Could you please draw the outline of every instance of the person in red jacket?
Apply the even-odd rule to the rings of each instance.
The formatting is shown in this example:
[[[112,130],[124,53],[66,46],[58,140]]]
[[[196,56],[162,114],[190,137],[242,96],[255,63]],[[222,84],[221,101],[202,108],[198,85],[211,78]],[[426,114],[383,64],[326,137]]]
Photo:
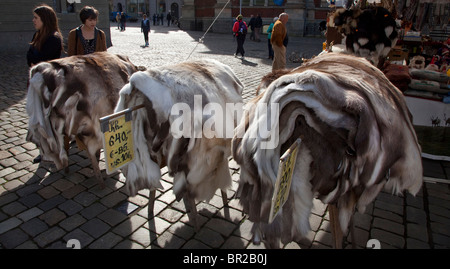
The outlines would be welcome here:
[[[233,26],[233,32],[236,38],[237,42],[237,47],[235,55],[236,58],[239,52],[242,56],[241,60],[245,58],[244,57],[245,51],[243,45],[244,44],[247,32],[247,26],[245,22],[243,21],[243,17],[241,14],[237,16],[236,21]]]

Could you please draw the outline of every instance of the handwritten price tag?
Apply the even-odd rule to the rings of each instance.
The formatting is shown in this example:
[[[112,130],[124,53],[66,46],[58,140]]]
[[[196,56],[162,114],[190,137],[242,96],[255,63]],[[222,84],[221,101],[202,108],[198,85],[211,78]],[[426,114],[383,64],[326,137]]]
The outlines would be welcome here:
[[[269,217],[269,224],[272,223],[275,218],[286,201],[289,195],[290,189],[292,182],[292,178],[294,170],[299,146],[302,140],[299,137],[294,143],[283,155],[280,160],[277,178],[274,188],[274,192],[272,198],[271,205],[271,209]]]
[[[107,174],[110,174],[134,160],[134,156],[133,133],[131,116],[132,110],[128,109],[123,113],[118,113],[101,118],[100,121],[104,135],[103,139],[104,145],[104,151]]]

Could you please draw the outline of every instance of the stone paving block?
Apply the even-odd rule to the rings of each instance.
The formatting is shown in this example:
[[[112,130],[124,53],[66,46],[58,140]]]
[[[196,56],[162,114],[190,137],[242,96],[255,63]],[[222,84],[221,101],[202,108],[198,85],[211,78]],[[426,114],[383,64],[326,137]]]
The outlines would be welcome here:
[[[19,201],[20,202],[29,208],[33,207],[41,203],[41,202],[45,200],[40,196],[37,194],[36,193],[20,198]]]
[[[174,223],[178,221],[183,215],[183,213],[179,211],[175,210],[171,208],[167,208],[157,215],[159,216],[159,217],[171,223]]]
[[[49,199],[59,194],[61,192],[51,186],[47,186],[37,191],[38,194],[45,199]]]
[[[68,189],[69,189],[74,186],[74,183],[73,183],[68,180],[64,179],[60,179],[58,180],[52,184],[50,185],[52,186],[56,189],[62,192]]]
[[[116,210],[124,214],[124,215],[128,215],[139,209],[139,206],[128,201],[127,201],[122,202],[122,203],[115,207]]]
[[[47,211],[54,208],[63,203],[67,200],[66,199],[60,195],[56,195],[56,196],[44,201],[38,205],[39,208],[45,211]]]
[[[196,239],[209,246],[213,248],[219,248],[224,242],[225,241],[223,237],[219,233],[208,228],[203,228],[195,235],[195,239]]]
[[[78,184],[66,190],[61,193],[62,196],[67,199],[71,199],[73,198],[79,194],[84,191],[86,191],[86,188],[80,184]]]
[[[42,180],[40,180],[40,184],[41,184],[44,186],[48,186],[52,184],[60,179],[64,177],[61,173],[53,172],[55,173],[49,173],[48,171],[41,168],[39,168],[36,173]],[[38,172],[41,172],[39,175]]]
[[[420,225],[413,223],[408,223],[406,228],[407,230],[407,236],[424,242],[428,242],[429,238],[428,237],[428,231],[426,225]]]
[[[209,249],[212,248],[208,246],[202,242],[196,239],[191,239],[184,245],[183,245],[182,249]]]
[[[99,238],[101,236],[107,232],[111,227],[109,225],[102,221],[97,218],[95,218],[90,220],[81,226],[80,229],[81,229],[90,235],[95,239]]]
[[[408,193],[406,195],[406,203],[409,207],[410,206],[417,208],[422,209],[424,208],[424,204],[423,199],[422,197],[418,197],[418,196],[415,197]]]
[[[214,231],[219,232],[222,236],[227,237],[237,228],[237,225],[234,223],[229,222],[223,219],[215,218],[213,218],[207,222],[205,226],[206,227]]]
[[[323,230],[319,230],[316,235],[314,239],[313,245],[314,244],[317,242],[328,247],[331,247],[332,245],[332,237],[331,232],[330,232]]]
[[[150,231],[159,235],[163,233],[164,231],[170,227],[171,223],[170,223],[164,219],[157,217],[155,217],[151,219],[144,223],[143,227],[150,230]]]
[[[406,215],[407,221],[421,225],[426,225],[427,221],[427,215],[425,211],[424,210],[408,206],[406,209]]]
[[[248,241],[240,237],[236,236],[229,236],[221,247],[221,249],[245,249],[248,244]]]
[[[17,201],[10,203],[5,206],[4,206],[0,209],[4,211],[3,212],[11,216],[14,216],[28,209],[28,208],[19,202]]]
[[[442,246],[440,247],[450,248],[450,237],[442,234],[436,233],[432,233],[433,241],[434,244],[436,244],[435,248],[437,248],[437,245]]]
[[[402,215],[403,213],[403,205],[394,204],[387,202],[379,200],[375,200],[374,205],[375,208],[379,208],[385,210],[390,211],[397,214]]]
[[[435,222],[431,222],[430,224],[431,230],[435,233],[437,233],[448,236],[450,237],[450,230],[448,225],[441,223]]]
[[[21,244],[28,240],[29,236],[20,229],[16,228],[16,229],[11,230],[1,235],[0,236],[0,242],[3,247],[7,249],[11,249],[15,248]]]
[[[69,240],[74,239],[79,241],[81,249],[83,249],[87,248],[88,245],[94,241],[94,238],[82,230],[78,228],[67,234],[63,237],[64,241],[67,243]]]
[[[144,247],[146,247],[150,245],[150,243],[156,239],[156,236],[151,232],[149,230],[142,227],[130,235],[129,239],[138,243]]]
[[[125,239],[127,240],[124,240],[115,246],[114,249],[144,249],[144,247],[138,243],[130,240],[129,239]]]
[[[109,187],[107,186],[103,188],[99,185],[92,186],[94,187],[89,188],[89,192],[90,192],[96,195],[97,197],[102,198],[113,192],[113,190]],[[106,185],[106,182],[105,183]]]
[[[63,211],[66,215],[71,216],[77,213],[83,209],[83,207],[78,203],[72,200],[66,200],[66,201],[58,206],[59,209]]]
[[[429,203],[429,208],[430,214],[435,214],[443,217],[450,218],[450,209],[447,209],[438,205],[430,204]]]
[[[10,193],[6,191],[5,191],[1,194],[0,195],[0,206],[6,205],[7,204],[18,199],[18,195],[17,197],[16,193]]]
[[[121,223],[115,227],[112,231],[116,234],[121,235],[119,236],[125,237],[129,235],[135,231],[140,227],[144,225],[147,221],[147,219],[142,217],[138,215],[133,215],[135,216],[132,216],[127,220]]]
[[[119,192],[114,192],[109,195],[101,199],[100,202],[106,206],[107,207],[113,207],[115,206],[124,200],[128,199],[127,198],[125,195]]]
[[[34,218],[24,223],[20,226],[20,228],[32,237],[34,237],[48,229],[48,225],[43,221],[38,218]]]
[[[407,238],[406,242],[407,248],[408,249],[430,249],[430,245],[426,242],[421,241],[413,238]]]
[[[89,245],[89,249],[111,249],[115,246],[121,241],[124,239],[120,236],[111,232],[109,232],[100,238],[96,240],[96,241]]]
[[[375,217],[379,217],[383,219],[385,219],[398,223],[402,224],[403,222],[403,215],[399,215],[390,211],[383,210],[378,208],[375,208],[373,212],[373,216]]]
[[[186,242],[187,241],[183,239],[167,231],[157,237],[155,241],[152,242],[152,245],[156,245],[164,249],[180,249]]]
[[[18,163],[18,161],[16,159],[12,158],[6,158],[8,159],[4,159],[0,160],[0,165],[4,167],[10,167]],[[14,168],[13,168],[14,170],[16,169]]]
[[[19,219],[15,217],[13,217],[1,222],[0,223],[0,234],[2,234],[16,227],[22,223],[23,222]]]
[[[6,190],[11,191],[12,191],[22,186],[24,184],[19,180],[18,179],[9,181],[7,179],[7,183],[3,184],[3,186]]]
[[[22,181],[20,181],[20,178],[25,175],[28,174],[28,171],[24,170],[19,170],[17,171],[12,173],[5,176],[4,179],[8,180],[9,181],[14,180],[18,180],[18,182],[22,183]]]
[[[17,215],[17,217],[21,219],[21,220],[25,222],[29,220],[42,214],[44,211],[36,207],[33,207]]]
[[[381,247],[382,249],[387,248],[404,248],[405,243],[405,239],[403,237],[393,233],[375,228],[371,230],[371,233],[370,238],[379,240],[381,243]]]
[[[16,249],[39,249],[39,248],[36,243],[30,240],[28,241],[27,241],[20,245],[15,248]]]
[[[387,230],[387,231],[395,233],[399,235],[403,235],[404,233],[404,228],[403,224],[401,224],[388,220],[376,217],[374,217],[373,226],[374,228],[378,228]]]
[[[61,238],[65,235],[65,231],[59,227],[55,226],[45,231],[34,238],[34,240],[38,245],[41,248],[43,248],[55,241]]]
[[[66,214],[57,208],[54,208],[50,210],[39,216],[40,219],[46,222],[49,226],[53,226],[61,221],[66,218]]]
[[[87,219],[91,219],[97,216],[106,210],[107,210],[107,207],[106,207],[102,204],[100,202],[96,202],[83,209],[84,210],[80,211],[80,214]]]
[[[187,240],[193,237],[195,233],[195,232],[193,227],[180,222],[177,222],[170,226],[168,229],[169,232],[177,236],[186,240]]]
[[[126,219],[127,219],[127,215],[124,214],[114,209],[109,209],[98,215],[99,220],[100,219],[111,226],[114,226],[120,223]]]
[[[217,212],[216,217],[219,217],[231,222],[238,224],[243,220],[244,216],[242,213],[242,211],[237,210],[233,208],[227,207],[223,207]]]
[[[37,183],[33,183],[29,185],[22,186],[14,192],[16,193],[21,197],[37,195],[36,192],[42,188],[43,188],[43,186]]]
[[[76,202],[80,203],[82,206],[86,207],[92,204],[96,201],[98,200],[97,196],[89,192],[85,191],[83,192],[82,192],[73,198]]]
[[[67,231],[71,231],[88,221],[85,218],[79,214],[75,214],[75,215],[68,217],[59,223],[59,226],[65,230]]]

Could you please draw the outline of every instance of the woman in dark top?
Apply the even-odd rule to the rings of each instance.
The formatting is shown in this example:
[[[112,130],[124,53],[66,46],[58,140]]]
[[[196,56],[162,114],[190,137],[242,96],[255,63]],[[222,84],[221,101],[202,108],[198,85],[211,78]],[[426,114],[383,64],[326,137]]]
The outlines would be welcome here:
[[[63,52],[63,39],[58,24],[58,20],[55,12],[50,6],[43,4],[33,9],[33,23],[36,31],[32,39],[27,55],[27,64],[31,67],[41,62],[60,58],[62,50]],[[39,155],[32,161],[38,164],[41,160],[41,155]]]
[[[33,10],[33,23],[36,30],[31,42],[30,47],[27,53],[27,62],[30,67],[43,61],[47,61],[60,58],[63,47],[63,39],[58,25],[58,21],[55,11],[49,6],[44,4],[37,7]]]

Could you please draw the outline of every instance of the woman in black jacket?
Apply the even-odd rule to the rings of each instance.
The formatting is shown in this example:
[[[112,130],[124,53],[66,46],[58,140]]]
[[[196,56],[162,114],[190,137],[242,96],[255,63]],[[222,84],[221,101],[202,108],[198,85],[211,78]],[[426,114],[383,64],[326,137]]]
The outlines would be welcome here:
[[[44,4],[37,7],[33,11],[33,23],[36,31],[32,39],[27,55],[27,62],[30,67],[40,62],[56,59],[61,57],[61,53],[63,50],[63,39],[58,25],[58,21],[55,11],[49,6]]]
[[[61,58],[61,52],[64,51],[63,46],[63,40],[61,32],[58,25],[58,21],[55,11],[49,6],[44,4],[37,7],[33,10],[33,23],[36,31],[32,39],[27,55],[27,61],[29,68],[41,62]],[[41,155],[39,155],[32,161],[38,164],[41,160]]]

